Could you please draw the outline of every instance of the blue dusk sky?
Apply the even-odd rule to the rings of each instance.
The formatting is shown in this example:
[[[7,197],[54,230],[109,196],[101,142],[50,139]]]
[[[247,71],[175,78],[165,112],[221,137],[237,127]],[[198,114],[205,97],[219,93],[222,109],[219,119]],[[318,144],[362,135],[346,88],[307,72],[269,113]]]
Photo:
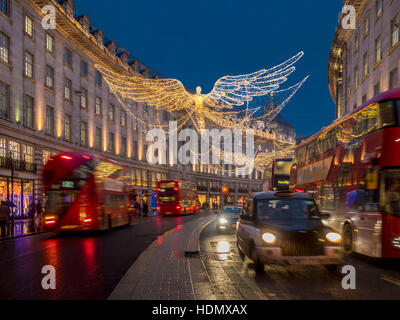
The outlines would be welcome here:
[[[287,85],[293,84],[308,75],[311,76],[281,113],[288,122],[295,126],[298,135],[311,135],[333,121],[335,116],[335,107],[329,92],[327,76],[327,62],[342,2],[338,0],[321,1],[311,0],[297,1],[248,0],[244,1],[230,0],[203,0],[199,1],[183,0],[117,0],[111,1],[75,0],[77,15],[88,14],[94,27],[103,30],[107,38],[115,40],[119,47],[125,48],[136,58],[153,69],[169,77],[179,79],[185,86],[195,89],[199,84],[203,89],[203,93],[208,93],[218,78],[225,75],[236,75],[249,73],[278,64],[300,51],[304,51],[305,55],[296,65],[297,69],[290,77]]]

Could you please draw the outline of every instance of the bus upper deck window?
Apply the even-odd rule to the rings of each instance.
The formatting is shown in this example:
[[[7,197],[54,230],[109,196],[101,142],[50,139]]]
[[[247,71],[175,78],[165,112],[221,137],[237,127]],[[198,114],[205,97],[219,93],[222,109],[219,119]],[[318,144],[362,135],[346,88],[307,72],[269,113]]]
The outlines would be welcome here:
[[[381,102],[379,109],[379,118],[380,122],[379,123],[381,128],[395,125],[395,114],[392,101]]]

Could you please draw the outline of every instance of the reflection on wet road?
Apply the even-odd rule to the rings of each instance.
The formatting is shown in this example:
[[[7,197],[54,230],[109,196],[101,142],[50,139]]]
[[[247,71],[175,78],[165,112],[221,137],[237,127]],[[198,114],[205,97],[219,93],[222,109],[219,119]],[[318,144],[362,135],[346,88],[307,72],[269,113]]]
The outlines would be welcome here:
[[[400,262],[379,262],[353,255],[345,257],[344,265],[353,265],[356,269],[356,290],[344,290],[341,285],[344,275],[331,273],[324,266],[265,266],[263,273],[258,274],[253,270],[251,261],[247,258],[242,262],[237,251],[235,234],[219,234],[216,230],[216,222],[207,226],[203,231],[200,238],[201,256],[212,284],[213,292],[217,299],[252,300],[257,299],[400,299]],[[198,297],[204,299],[208,297]]]
[[[106,232],[99,232],[67,235],[43,234],[17,239],[0,241],[0,267],[2,271],[0,275],[0,299],[106,299],[112,290],[128,269],[141,253],[154,241],[165,232],[198,217],[194,216],[158,218],[150,218],[147,222]],[[55,266],[57,290],[43,290],[41,286],[42,277],[41,270],[44,265],[50,265]]]

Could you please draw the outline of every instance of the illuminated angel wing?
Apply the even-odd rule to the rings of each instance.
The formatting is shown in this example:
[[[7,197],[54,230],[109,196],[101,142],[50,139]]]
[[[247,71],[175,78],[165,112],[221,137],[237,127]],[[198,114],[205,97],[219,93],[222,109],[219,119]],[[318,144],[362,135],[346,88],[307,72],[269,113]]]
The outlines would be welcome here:
[[[295,71],[294,65],[305,53],[300,52],[281,64],[269,69],[264,69],[247,75],[231,76],[226,76],[221,78],[216,82],[212,91],[207,95],[210,99],[220,101],[221,103],[233,106],[242,106],[246,103],[251,101],[256,97],[264,96],[268,94],[275,93],[280,87],[280,85],[287,81],[288,76]]]
[[[105,81],[111,89],[113,91],[119,94],[122,99],[130,99],[139,103],[145,103],[158,109],[167,109],[171,111],[176,110],[180,110],[193,104],[194,99],[192,94],[188,92],[180,81],[173,79],[149,79],[139,75],[126,76],[119,74],[117,74],[97,64],[96,67],[103,75]]]

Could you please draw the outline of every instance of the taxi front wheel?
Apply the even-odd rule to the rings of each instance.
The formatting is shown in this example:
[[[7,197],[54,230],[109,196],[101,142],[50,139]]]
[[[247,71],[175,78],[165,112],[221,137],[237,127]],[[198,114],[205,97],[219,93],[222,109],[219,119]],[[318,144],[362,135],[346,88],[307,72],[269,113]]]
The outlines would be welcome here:
[[[253,262],[254,266],[254,270],[258,273],[260,273],[264,271],[264,266],[260,261],[257,254],[257,251],[254,245],[251,250],[251,259]]]
[[[237,247],[240,259],[243,261],[245,260],[245,255],[241,249],[240,248],[237,242]]]

